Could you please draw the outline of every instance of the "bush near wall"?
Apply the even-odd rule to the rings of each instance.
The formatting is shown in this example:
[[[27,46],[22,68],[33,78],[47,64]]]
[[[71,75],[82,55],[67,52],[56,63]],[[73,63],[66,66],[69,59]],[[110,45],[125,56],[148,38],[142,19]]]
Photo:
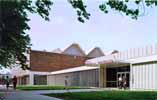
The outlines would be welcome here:
[[[65,86],[56,86],[42,85],[34,85],[32,86],[18,86],[17,89],[22,90],[64,90],[65,88]],[[72,86],[67,87],[70,89],[87,89],[87,87],[82,87]]]

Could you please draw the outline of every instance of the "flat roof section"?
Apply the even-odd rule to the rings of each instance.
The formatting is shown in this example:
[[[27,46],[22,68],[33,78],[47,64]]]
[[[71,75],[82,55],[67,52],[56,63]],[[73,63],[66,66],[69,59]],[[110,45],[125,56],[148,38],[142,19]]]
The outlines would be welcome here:
[[[103,64],[122,63],[130,63],[132,64],[141,63],[155,61],[157,61],[157,44],[153,44],[153,45],[146,46],[138,48],[132,48],[128,50],[122,52],[118,52],[114,54],[107,55],[102,57],[93,58],[93,59],[86,60],[85,64],[88,65],[96,65]]]
[[[60,74],[74,72],[82,71],[89,70],[98,69],[100,67],[87,66],[81,66],[79,67],[71,68],[58,71],[54,71],[49,74],[49,75]]]

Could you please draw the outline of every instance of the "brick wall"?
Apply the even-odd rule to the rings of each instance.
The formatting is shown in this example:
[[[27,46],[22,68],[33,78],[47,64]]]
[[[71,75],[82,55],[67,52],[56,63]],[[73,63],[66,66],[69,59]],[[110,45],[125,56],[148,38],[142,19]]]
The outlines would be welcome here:
[[[30,55],[30,67],[32,71],[38,71],[47,72],[56,71],[58,70],[70,68],[84,65],[85,64],[85,60],[87,60],[87,58],[85,57],[78,56],[74,56],[62,54],[54,53],[50,52],[40,51],[31,50]]]

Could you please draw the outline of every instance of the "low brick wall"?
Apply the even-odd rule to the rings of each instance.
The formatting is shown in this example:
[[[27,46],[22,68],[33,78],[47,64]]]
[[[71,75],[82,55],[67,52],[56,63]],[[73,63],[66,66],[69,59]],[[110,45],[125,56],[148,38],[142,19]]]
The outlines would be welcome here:
[[[49,52],[39,51],[31,50],[30,55],[30,67],[32,71],[48,72],[50,72],[64,69],[76,67],[85,65],[85,61],[88,59],[85,57],[77,56],[73,56],[69,55],[61,54]]]

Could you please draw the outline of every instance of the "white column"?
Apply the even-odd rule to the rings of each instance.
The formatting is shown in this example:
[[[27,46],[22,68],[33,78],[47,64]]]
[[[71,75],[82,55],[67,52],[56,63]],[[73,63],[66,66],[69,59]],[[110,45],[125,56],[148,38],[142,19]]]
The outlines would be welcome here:
[[[130,64],[130,89],[133,89],[133,81],[134,83],[133,76],[133,71],[132,64]]]
[[[156,62],[154,66],[155,68],[155,77],[154,80],[155,78],[155,83],[157,83],[157,64]],[[157,89],[157,84],[155,84],[155,89]]]
[[[34,85],[34,73],[32,72],[30,72],[29,77],[29,85]]]
[[[102,88],[106,87],[106,65],[104,64],[102,65],[100,65],[99,70],[99,87],[103,87]]]

